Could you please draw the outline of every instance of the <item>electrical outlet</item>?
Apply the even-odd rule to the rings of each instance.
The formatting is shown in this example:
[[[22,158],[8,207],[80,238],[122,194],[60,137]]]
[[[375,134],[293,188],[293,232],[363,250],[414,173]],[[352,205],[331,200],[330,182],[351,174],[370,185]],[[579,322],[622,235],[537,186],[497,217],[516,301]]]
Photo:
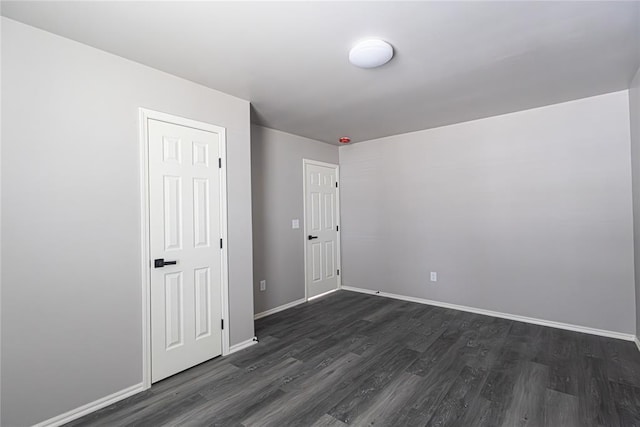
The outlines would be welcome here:
[[[430,281],[433,282],[437,282],[437,272],[431,272],[430,275]]]
[[[260,291],[266,291],[266,280],[261,280],[260,283]]]

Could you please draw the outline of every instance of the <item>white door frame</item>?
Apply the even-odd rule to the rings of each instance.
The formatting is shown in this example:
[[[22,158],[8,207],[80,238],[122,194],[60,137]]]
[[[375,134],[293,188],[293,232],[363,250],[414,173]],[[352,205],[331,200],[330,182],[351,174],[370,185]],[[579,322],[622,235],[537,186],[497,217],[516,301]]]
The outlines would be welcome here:
[[[305,292],[305,301],[309,301],[308,294],[307,256],[307,236],[308,234],[307,227],[306,186],[306,175],[307,165],[314,165],[327,167],[336,169],[336,182],[340,182],[339,169],[339,165],[303,158],[303,213],[304,233],[303,237],[304,255]],[[340,205],[340,183],[336,189],[336,222],[338,226],[337,237],[337,269],[341,271],[341,228]],[[342,285],[342,272],[337,277],[337,289],[341,289]],[[325,293],[312,297],[315,298],[327,294]],[[328,293],[335,291],[329,291]]]
[[[222,127],[143,108],[139,108],[140,144],[140,183],[141,205],[141,245],[142,299],[142,358],[142,379],[143,389],[151,388],[151,313],[150,280],[151,258],[149,246],[150,239],[149,218],[149,158],[148,135],[148,120],[152,119],[165,122],[220,134],[221,138],[220,150],[221,166],[220,182],[221,208],[221,233],[224,244],[221,253],[221,312],[224,325],[222,332],[222,356],[227,355],[229,350],[228,279],[228,271],[227,202],[226,165],[226,129]]]

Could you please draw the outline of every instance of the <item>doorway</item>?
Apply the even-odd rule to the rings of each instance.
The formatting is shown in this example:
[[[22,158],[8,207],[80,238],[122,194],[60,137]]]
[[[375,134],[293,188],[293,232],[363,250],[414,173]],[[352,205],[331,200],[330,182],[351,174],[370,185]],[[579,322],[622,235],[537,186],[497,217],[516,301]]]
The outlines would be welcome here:
[[[305,273],[306,299],[310,299],[337,290],[341,286],[340,273],[339,175],[339,165],[304,159],[303,164],[304,187]]]
[[[228,291],[226,236],[226,189],[225,128],[148,110],[140,109],[141,130],[143,217],[143,279],[144,386],[148,387],[155,382],[217,356],[228,353],[227,300]]]

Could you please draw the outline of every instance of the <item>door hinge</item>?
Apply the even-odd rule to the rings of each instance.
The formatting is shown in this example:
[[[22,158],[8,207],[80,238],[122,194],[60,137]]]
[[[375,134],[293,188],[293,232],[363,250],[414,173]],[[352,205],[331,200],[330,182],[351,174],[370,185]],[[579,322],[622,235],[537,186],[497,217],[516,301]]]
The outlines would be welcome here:
[[[224,319],[221,319],[221,329],[224,329]]]
[[[338,183],[336,180],[336,188],[338,188]]]
[[[223,247],[223,240],[221,237],[220,242],[220,249],[224,248]]]
[[[336,227],[336,231],[339,231],[339,227],[338,224]]]
[[[221,158],[217,159],[219,160],[219,168],[222,168],[222,159]]]
[[[339,268],[337,271],[337,275],[340,275],[340,271]]]

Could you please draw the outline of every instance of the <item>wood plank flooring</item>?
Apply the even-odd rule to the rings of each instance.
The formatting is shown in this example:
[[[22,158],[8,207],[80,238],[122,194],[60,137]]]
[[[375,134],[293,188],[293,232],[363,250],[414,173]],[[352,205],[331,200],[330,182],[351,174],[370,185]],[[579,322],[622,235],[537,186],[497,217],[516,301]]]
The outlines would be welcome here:
[[[260,340],[259,344],[224,358],[217,358],[153,385],[151,389],[72,422],[68,426],[375,426],[548,426],[553,427],[640,426],[640,353],[633,343],[346,291],[339,292],[256,321],[256,333]]]

